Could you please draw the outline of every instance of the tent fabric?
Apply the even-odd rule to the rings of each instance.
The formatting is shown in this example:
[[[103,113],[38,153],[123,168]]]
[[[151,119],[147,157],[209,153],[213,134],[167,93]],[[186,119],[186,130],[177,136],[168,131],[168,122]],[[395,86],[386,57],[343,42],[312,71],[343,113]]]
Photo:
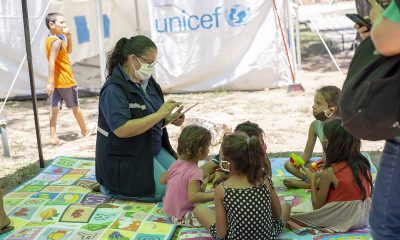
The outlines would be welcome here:
[[[274,87],[281,83],[286,84],[290,81],[289,66],[285,58],[283,45],[273,8],[272,1],[259,1],[249,0],[245,1],[209,0],[198,1],[194,0],[177,0],[173,1],[149,1],[149,14],[151,34],[152,38],[159,47],[159,66],[156,70],[158,80],[163,87],[164,91],[171,92],[192,92],[216,90],[257,90]],[[287,1],[279,1],[279,10],[287,9]],[[286,20],[284,11],[280,11],[281,19]],[[287,22],[284,22],[285,30],[288,31]]]
[[[279,35],[279,28],[273,10],[271,1],[241,0],[206,0],[202,1],[190,0],[150,0],[146,1],[130,0],[101,0],[103,15],[105,51],[109,51],[121,37],[129,37],[139,33],[149,36],[156,42],[159,50],[159,63],[156,67],[156,78],[166,92],[191,92],[217,90],[259,90],[290,82],[290,70],[285,56],[283,43]],[[24,33],[20,1],[5,0],[0,2],[0,99],[5,98],[20,64],[25,55]],[[96,17],[96,0],[60,0],[50,2],[48,12],[62,12],[73,35],[73,51],[70,57],[72,63],[93,57],[99,54],[99,50]],[[47,61],[43,45],[48,32],[44,22],[40,22],[50,1],[42,1],[28,1],[29,23],[31,39],[37,30],[37,35],[32,41],[32,55],[37,94],[43,94],[46,86],[47,78]],[[10,96],[30,96],[28,68],[25,60]],[[278,8],[283,23],[285,33],[288,33],[288,6],[286,1],[279,1]],[[161,31],[166,27],[172,31]],[[100,78],[97,86],[101,86]],[[186,23],[186,30],[182,25]],[[161,25],[166,21],[167,25]]]
[[[5,98],[20,64],[26,53],[25,46],[21,1],[9,0],[0,1],[0,98]],[[52,1],[47,12],[60,12],[66,17],[67,26],[72,30],[73,50],[70,59],[72,63],[86,59],[95,56],[99,54],[99,49],[96,20],[96,11],[95,0],[63,0],[61,1]],[[50,0],[43,0],[41,1],[28,1],[29,28],[32,46],[32,57],[37,93],[44,93],[47,81],[48,63],[46,57],[44,46],[45,39],[49,32],[44,21],[40,22],[48,4]],[[102,1],[103,21],[105,30],[104,33],[104,41],[106,50],[112,49],[119,38],[123,37],[135,35],[136,24],[134,20],[135,7],[131,0],[108,0]],[[16,81],[10,96],[21,96],[30,95],[29,75],[26,60]],[[36,29],[38,33],[34,39],[33,38]],[[101,85],[99,78],[99,86]]]

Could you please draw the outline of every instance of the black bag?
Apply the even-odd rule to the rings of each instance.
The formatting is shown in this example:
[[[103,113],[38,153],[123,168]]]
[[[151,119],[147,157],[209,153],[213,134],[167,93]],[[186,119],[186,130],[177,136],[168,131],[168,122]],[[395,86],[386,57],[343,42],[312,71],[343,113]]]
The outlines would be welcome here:
[[[376,52],[371,38],[367,38],[358,47],[350,64],[348,74],[343,86],[341,99],[339,105],[343,126],[349,133],[358,138],[368,140],[377,140],[390,139],[396,136],[400,136],[400,55],[389,57],[385,57]]]

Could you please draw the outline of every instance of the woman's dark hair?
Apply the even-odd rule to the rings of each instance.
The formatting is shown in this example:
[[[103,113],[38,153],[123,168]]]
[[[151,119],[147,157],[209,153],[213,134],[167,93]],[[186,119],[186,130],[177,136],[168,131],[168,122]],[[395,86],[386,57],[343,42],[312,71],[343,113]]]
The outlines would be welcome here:
[[[202,148],[204,149],[210,146],[212,137],[210,131],[203,127],[195,125],[189,125],[183,129],[178,139],[178,146],[177,148],[178,154],[183,156],[187,158],[186,160],[193,160],[199,153]]]
[[[265,144],[264,140],[263,139],[264,135],[265,135],[263,130],[260,128],[258,124],[248,121],[247,121],[237,125],[234,131],[237,132],[237,131],[246,133],[249,137],[253,137],[254,136],[258,138],[262,141],[261,144]],[[266,171],[270,177],[271,175],[272,177],[272,173],[271,164],[268,155],[269,154],[265,154],[266,165],[267,167]]]
[[[266,172],[267,167],[265,161],[265,153],[263,147],[257,136],[248,137],[244,132],[236,132],[232,134],[224,137],[221,147],[222,155],[223,159],[235,165],[235,170],[236,170],[247,175],[247,179],[251,184],[255,185],[265,180]]]
[[[336,107],[337,110],[336,111],[335,115],[338,116],[340,115],[339,108],[339,102],[341,94],[341,90],[338,87],[334,86],[324,86],[326,87],[322,87],[317,90],[316,89],[316,93],[320,93],[324,98],[328,104],[328,107]]]
[[[142,35],[138,35],[130,38],[130,39],[125,38],[121,38],[116,44],[113,50],[108,53],[107,67],[107,72],[106,76],[108,77],[112,74],[114,67],[118,64],[122,64],[126,61],[128,56],[132,54],[139,56],[147,55],[146,54],[153,49],[157,49],[156,45],[151,39],[147,37]]]
[[[361,154],[360,150],[361,146],[361,140],[352,136],[342,127],[340,119],[335,119],[327,122],[324,126],[324,134],[328,140],[328,144],[326,150],[326,158],[325,169],[331,166],[332,164],[342,162],[346,160],[352,171],[354,179],[356,182],[362,193],[362,201],[367,197],[367,193],[362,183],[360,175],[364,177],[368,182],[372,190],[373,189],[372,178],[370,171],[370,164],[367,158]]]

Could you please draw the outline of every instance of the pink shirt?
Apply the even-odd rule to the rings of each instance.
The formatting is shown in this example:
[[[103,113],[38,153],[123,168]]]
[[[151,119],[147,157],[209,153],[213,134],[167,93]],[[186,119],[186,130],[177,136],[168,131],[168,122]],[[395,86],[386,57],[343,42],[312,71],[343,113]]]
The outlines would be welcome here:
[[[163,199],[163,208],[164,212],[170,216],[174,216],[180,220],[185,214],[193,209],[194,205],[188,199],[188,186],[189,182],[194,180],[203,181],[203,173],[201,169],[196,165],[198,164],[193,162],[182,160],[177,160],[169,167],[168,172],[168,179],[166,191],[165,195]]]

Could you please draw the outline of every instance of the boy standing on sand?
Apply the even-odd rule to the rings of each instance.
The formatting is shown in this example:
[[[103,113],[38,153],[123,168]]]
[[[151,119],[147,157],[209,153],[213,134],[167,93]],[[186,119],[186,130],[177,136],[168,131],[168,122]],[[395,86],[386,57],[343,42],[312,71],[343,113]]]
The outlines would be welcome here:
[[[59,13],[49,13],[46,17],[46,25],[50,32],[46,39],[45,46],[48,63],[48,74],[47,93],[51,101],[50,124],[50,136],[51,134],[50,144],[55,145],[59,145],[66,142],[58,138],[56,131],[57,117],[63,101],[65,102],[67,108],[71,108],[81,130],[81,134],[84,136],[88,136],[95,133],[96,127],[95,125],[90,127],[85,124],[85,121],[79,106],[78,95],[78,91],[72,70],[68,54],[72,52],[72,42],[70,29],[66,27],[65,17]],[[64,44],[64,35],[67,39],[67,45]]]

